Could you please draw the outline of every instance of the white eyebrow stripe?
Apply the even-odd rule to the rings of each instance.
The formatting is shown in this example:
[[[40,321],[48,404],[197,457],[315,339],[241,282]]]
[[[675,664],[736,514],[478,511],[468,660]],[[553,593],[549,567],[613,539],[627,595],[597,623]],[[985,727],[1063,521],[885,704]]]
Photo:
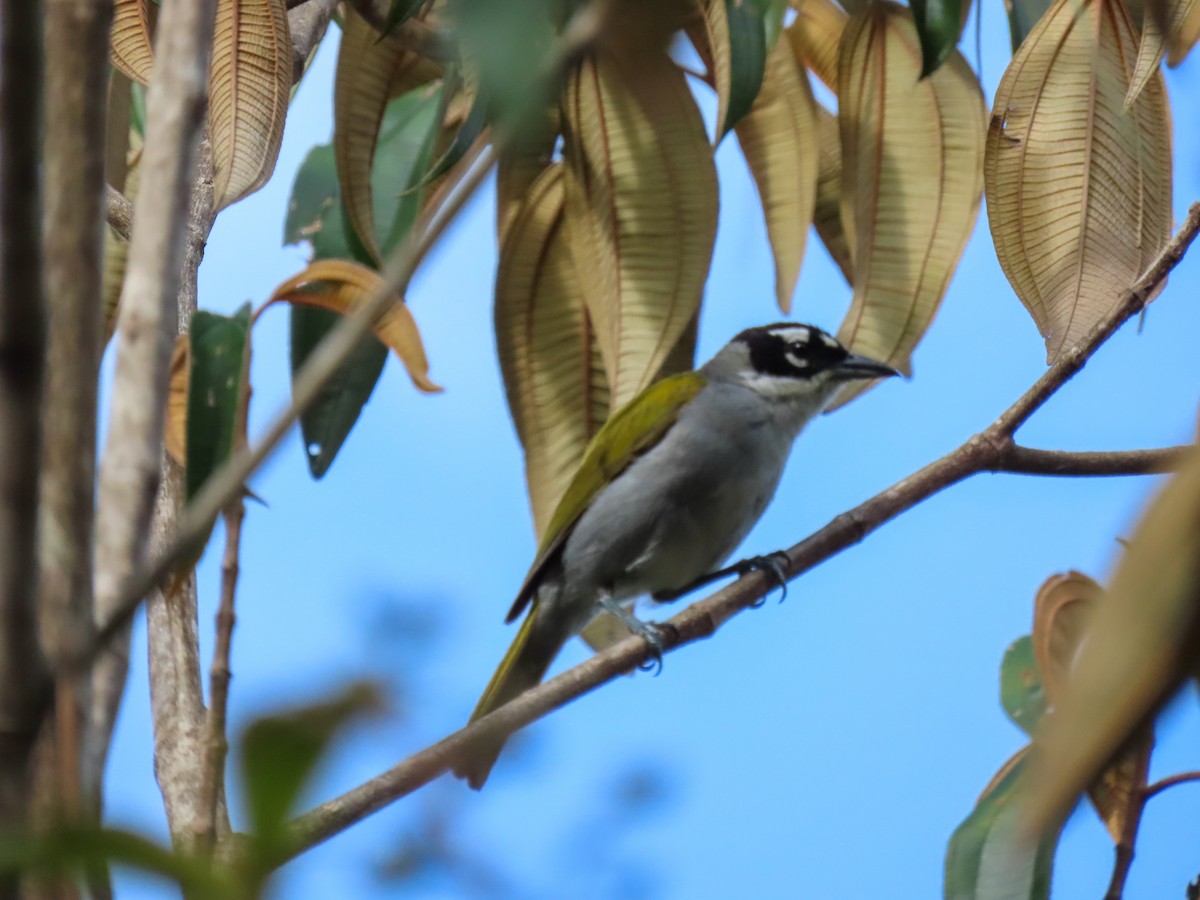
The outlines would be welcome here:
[[[823,342],[826,346],[831,348],[835,348],[839,346],[838,342],[831,336],[826,334],[822,334],[821,338]]]

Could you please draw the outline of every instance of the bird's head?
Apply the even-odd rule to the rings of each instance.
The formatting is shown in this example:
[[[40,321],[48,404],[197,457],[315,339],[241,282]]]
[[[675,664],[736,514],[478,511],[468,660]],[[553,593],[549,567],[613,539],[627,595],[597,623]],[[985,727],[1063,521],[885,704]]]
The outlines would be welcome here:
[[[747,329],[735,336],[703,369],[710,378],[740,383],[769,399],[813,407],[814,412],[825,405],[841,385],[850,381],[888,377],[901,374],[889,365],[850,352],[833,336],[814,326],[796,323],[783,322]]]

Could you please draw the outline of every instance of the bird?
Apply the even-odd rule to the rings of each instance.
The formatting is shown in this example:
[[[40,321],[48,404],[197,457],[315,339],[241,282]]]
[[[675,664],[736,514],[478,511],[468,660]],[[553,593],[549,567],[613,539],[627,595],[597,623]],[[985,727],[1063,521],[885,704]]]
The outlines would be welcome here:
[[[601,612],[610,612],[648,643],[661,668],[662,627],[633,616],[630,602],[643,594],[667,602],[719,577],[764,568],[785,584],[778,556],[753,557],[721,570],[717,568],[739,546],[774,496],[795,438],[847,382],[899,375],[890,365],[850,352],[838,339],[813,325],[779,322],[742,330],[700,368],[658,380],[614,413],[595,435],[551,517],[532,564],[505,620],[509,623],[526,613],[518,633],[469,719],[472,723],[539,683],[563,646]],[[503,735],[462,756],[453,771],[477,791],[483,786],[505,743]]]

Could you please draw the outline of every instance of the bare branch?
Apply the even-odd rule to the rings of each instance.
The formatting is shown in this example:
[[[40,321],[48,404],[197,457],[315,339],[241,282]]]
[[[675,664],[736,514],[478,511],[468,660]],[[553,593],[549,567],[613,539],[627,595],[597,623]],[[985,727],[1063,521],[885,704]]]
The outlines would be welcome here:
[[[1004,456],[1012,452],[1011,433],[1071,377],[1118,327],[1141,309],[1145,298],[1164,279],[1200,231],[1200,202],[1192,206],[1186,221],[1148,273],[1120,297],[1110,313],[990,426],[946,455],[833,520],[819,531],[788,549],[785,573],[789,581],[862,539],[883,524],[949,486],[980,472],[1002,470]],[[297,855],[431,781],[473,749],[525,726],[652,658],[651,648],[639,637],[630,637],[579,665],[530,690],[499,709],[413,755],[386,772],[299,817],[293,824],[292,855]],[[663,640],[663,653],[712,635],[731,617],[752,606],[777,585],[773,577],[756,570],[672,617]]]
[[[202,773],[200,800],[205,815],[201,821],[200,846],[210,852],[217,836],[218,804],[224,780],[224,770],[228,746],[226,734],[226,718],[229,684],[231,675],[230,662],[232,635],[235,622],[235,599],[239,568],[239,548],[242,525],[245,515],[244,503],[239,497],[224,513],[226,541],[222,567],[221,599],[216,621],[216,638],[210,673],[210,701],[206,723],[206,756]]]
[[[24,823],[28,801],[30,752],[46,703],[44,660],[40,657],[35,606],[38,574],[35,537],[37,523],[40,456],[40,405],[43,391],[46,304],[42,276],[42,205],[40,159],[43,112],[42,73],[43,7],[37,0],[0,3],[0,175],[0,355],[0,641],[0,828],[18,828]],[[9,887],[7,879],[0,879],[0,894]]]
[[[1144,798],[1147,800],[1170,788],[1184,783],[1200,781],[1200,771],[1188,771],[1163,778],[1145,787]]]
[[[302,4],[291,7],[288,15],[289,29],[293,46],[293,83],[298,82],[303,74],[308,58],[324,36],[338,0],[307,0]]]
[[[134,209],[133,203],[122,193],[109,185],[105,183],[105,221],[122,237],[129,240],[132,233]]]
[[[53,663],[70,658],[91,644],[93,632],[92,562],[98,377],[102,346],[103,217],[101,201],[105,172],[107,46],[113,11],[112,1],[50,0],[46,10],[46,131],[44,145],[46,188],[44,240],[47,290],[50,298],[47,358],[47,389],[43,407],[43,453],[39,533],[39,619],[43,645]],[[39,794],[47,795],[55,782],[57,797],[50,801],[58,815],[77,813],[79,802],[81,717],[88,703],[85,681],[63,677],[57,687],[57,735],[47,735],[52,770],[38,772]]]
[[[1115,476],[1157,474],[1175,471],[1192,448],[1186,445],[1159,449],[1093,452],[1071,451],[1054,451],[1028,448],[1013,443],[989,471],[997,472],[1059,476]]]

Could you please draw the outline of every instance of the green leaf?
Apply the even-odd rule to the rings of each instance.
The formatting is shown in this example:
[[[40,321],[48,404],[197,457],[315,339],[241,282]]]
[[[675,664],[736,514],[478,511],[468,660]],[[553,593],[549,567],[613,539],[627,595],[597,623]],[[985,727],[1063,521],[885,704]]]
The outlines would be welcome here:
[[[1009,646],[1004,655],[1001,668],[1001,684],[1000,697],[1002,705],[1011,720],[1028,735],[1032,736],[1046,708],[1046,701],[1042,677],[1035,659],[1032,638],[1026,635]]]
[[[384,27],[381,37],[386,37],[413,15],[422,5],[426,0],[391,0],[390,8],[384,23]]]
[[[762,85],[768,49],[765,25],[760,3],[743,0],[725,0],[729,31],[730,55],[730,82],[729,103],[721,137],[731,129],[750,111]]]
[[[260,718],[249,725],[240,740],[240,770],[252,832],[264,849],[279,850],[286,834],[285,827],[305,786],[334,738],[350,721],[379,706],[379,698],[375,689],[363,682],[349,686],[331,699],[287,713]]]
[[[1050,0],[1006,0],[1005,5],[1009,21],[1012,51],[1015,53],[1025,38],[1050,6]]]
[[[411,189],[427,166],[440,105],[439,92],[420,88],[393,100],[385,112],[374,157],[372,184],[376,221],[391,223],[382,250],[388,254],[410,230],[419,211],[420,192]],[[374,262],[349,224],[341,200],[332,145],[314,146],[296,175],[284,228],[284,244],[309,241],[315,259],[351,259],[374,268]],[[319,393],[317,400],[301,415],[301,435],[312,478],[319,479],[327,472],[374,390],[387,357],[387,348],[373,336],[367,336]],[[290,312],[290,354],[293,379],[325,335],[335,327],[341,316],[322,309],[293,305]]]
[[[957,44],[961,28],[962,5],[961,0],[911,0],[910,4],[919,38],[922,54],[922,78],[928,77],[942,65],[953,51]]]
[[[1057,845],[1057,830],[1034,845],[1023,837],[1022,808],[1020,802],[1021,776],[1028,758],[1028,746],[1008,761],[982,795],[974,810],[955,831],[948,845],[945,862],[944,893],[946,900],[1045,900],[1049,898],[1054,853]]]
[[[186,430],[186,476],[187,498],[194,497],[211,473],[227,460],[231,452],[239,421],[239,405],[243,387],[251,308],[247,302],[232,318],[200,310],[193,315],[189,333],[191,361]]]

